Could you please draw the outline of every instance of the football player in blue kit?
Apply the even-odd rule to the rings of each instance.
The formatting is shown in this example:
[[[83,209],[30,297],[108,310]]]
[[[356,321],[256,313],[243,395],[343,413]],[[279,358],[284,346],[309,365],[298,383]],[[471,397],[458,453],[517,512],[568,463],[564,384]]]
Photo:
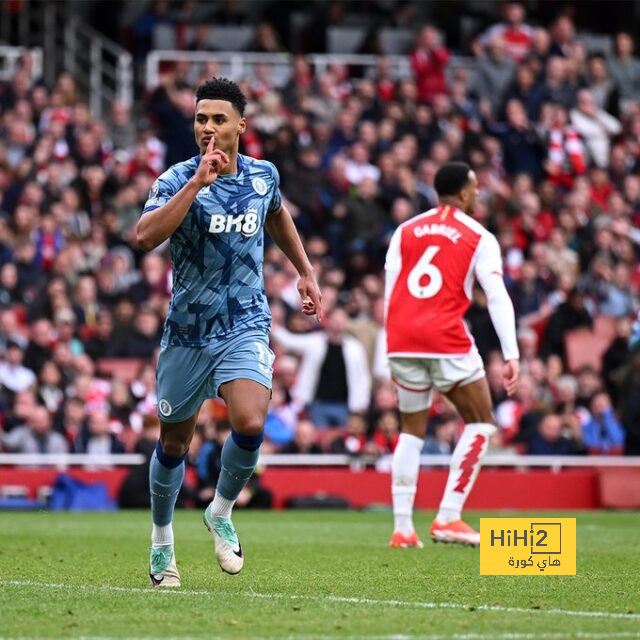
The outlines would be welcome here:
[[[169,239],[173,271],[173,292],[162,339],[157,368],[158,413],[161,423],[161,434],[150,464],[151,511],[153,524],[150,557],[150,576],[153,586],[174,587],[181,585],[176,564],[172,523],[174,507],[184,476],[184,462],[201,405],[206,398],[221,397],[227,404],[232,431],[221,453],[222,467],[214,499],[204,512],[204,521],[213,538],[216,557],[223,571],[236,575],[243,567],[243,552],[230,516],[234,502],[254,470],[262,440],[263,426],[269,403],[274,355],[269,346],[270,312],[265,295],[263,277],[264,227],[300,274],[298,285],[304,314],[322,316],[321,296],[313,271],[290,214],[280,198],[278,172],[272,163],[239,154],[239,138],[246,128],[244,113],[247,100],[235,82],[215,77],[197,88],[194,133],[201,154],[168,168],[154,183],[136,229],[139,247],[147,252]]]

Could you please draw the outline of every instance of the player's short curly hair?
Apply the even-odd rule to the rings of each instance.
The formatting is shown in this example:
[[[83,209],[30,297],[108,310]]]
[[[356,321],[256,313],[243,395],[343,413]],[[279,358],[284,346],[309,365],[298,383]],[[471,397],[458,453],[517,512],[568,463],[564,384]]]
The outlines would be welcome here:
[[[230,102],[243,117],[247,101],[245,96],[237,84],[234,82],[225,78],[221,78],[213,77],[198,87],[196,93],[196,102],[205,99],[224,100]]]
[[[469,173],[472,169],[466,162],[450,162],[443,165],[437,172],[434,179],[434,188],[440,197],[457,195],[469,182]]]

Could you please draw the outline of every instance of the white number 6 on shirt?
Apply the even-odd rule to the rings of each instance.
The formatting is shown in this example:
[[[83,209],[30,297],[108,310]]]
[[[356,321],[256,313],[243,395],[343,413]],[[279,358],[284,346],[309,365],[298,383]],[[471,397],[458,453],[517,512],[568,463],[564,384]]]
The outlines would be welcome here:
[[[429,298],[434,296],[440,291],[443,281],[442,275],[439,269],[431,262],[441,247],[429,246],[423,254],[409,274],[407,281],[408,291],[415,297],[421,299]],[[429,281],[427,285],[421,287],[420,282],[423,276],[429,276]]]

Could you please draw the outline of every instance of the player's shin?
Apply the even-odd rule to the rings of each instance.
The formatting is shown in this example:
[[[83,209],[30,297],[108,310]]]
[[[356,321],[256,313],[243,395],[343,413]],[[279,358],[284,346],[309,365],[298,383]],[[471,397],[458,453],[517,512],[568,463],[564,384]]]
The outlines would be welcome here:
[[[394,524],[394,531],[399,532],[406,536],[410,535],[415,531],[412,518],[414,500],[417,487],[420,459],[420,455],[423,445],[423,439],[407,433],[402,433],[399,437],[398,443],[393,455],[392,468],[392,493]]]
[[[209,508],[209,512],[212,517],[230,519],[233,505],[247,482],[253,473],[259,457],[259,448],[263,439],[263,435],[249,436],[232,431],[231,436],[226,440],[221,453],[221,471],[219,476],[214,499]]]
[[[152,538],[152,546],[172,545],[174,541],[173,536],[172,523],[174,508],[184,477],[185,470],[184,465],[186,454],[178,458],[166,455],[159,441],[151,458],[149,474],[152,518],[153,523]]]
[[[480,469],[482,459],[487,450],[490,438],[497,429],[494,425],[487,423],[471,423],[466,425],[462,435],[456,446],[451,458],[449,474],[445,490],[436,519],[440,524],[447,524],[459,520],[465,502],[474,484]]]

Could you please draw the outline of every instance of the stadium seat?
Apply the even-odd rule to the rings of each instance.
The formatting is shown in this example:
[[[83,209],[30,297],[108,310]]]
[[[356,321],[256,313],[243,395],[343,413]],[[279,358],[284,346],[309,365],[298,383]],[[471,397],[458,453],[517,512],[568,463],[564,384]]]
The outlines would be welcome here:
[[[175,50],[177,47],[177,36],[175,26],[170,24],[157,24],[153,31],[153,45],[154,49],[169,50]]]
[[[594,319],[594,332],[599,336],[611,342],[616,336],[616,320],[612,316],[600,315]]]
[[[366,29],[362,27],[330,27],[327,31],[327,48],[330,53],[336,53],[347,54],[354,53],[362,42],[366,34]]]
[[[415,35],[410,29],[382,28],[379,33],[380,41],[383,50],[385,54],[393,54],[400,55],[409,53],[413,44],[415,39]]]
[[[566,333],[564,339],[569,371],[574,372],[584,365],[590,365],[598,372],[600,371],[602,357],[609,345],[611,341],[608,335],[602,335],[595,331],[585,328],[578,328]]]
[[[253,26],[225,26],[223,27],[213,27],[210,29],[209,38],[212,48],[219,51],[239,51],[246,50],[250,43],[254,33]]]
[[[116,377],[121,379],[129,385],[134,380],[144,361],[137,358],[107,358],[97,361],[97,370],[98,374],[111,378]]]

